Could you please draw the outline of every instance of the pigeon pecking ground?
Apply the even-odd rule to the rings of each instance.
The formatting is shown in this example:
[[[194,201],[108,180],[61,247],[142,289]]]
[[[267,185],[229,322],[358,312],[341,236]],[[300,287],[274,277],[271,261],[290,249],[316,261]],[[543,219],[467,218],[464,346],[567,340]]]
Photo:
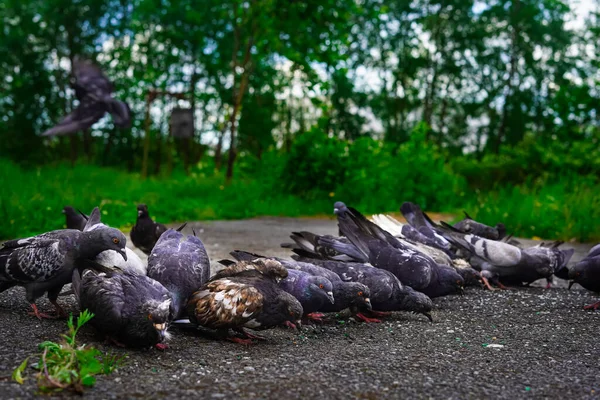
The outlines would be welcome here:
[[[492,292],[467,287],[465,297],[449,296],[434,300],[433,325],[422,316],[396,312],[382,324],[367,324],[350,321],[305,328],[300,332],[278,329],[260,333],[269,340],[247,347],[227,342],[217,342],[174,327],[170,348],[164,352],[125,350],[105,345],[95,336],[91,327],[84,328],[78,338],[83,343],[95,343],[101,350],[126,355],[125,364],[111,375],[99,378],[95,387],[86,392],[86,398],[179,398],[185,396],[208,398],[361,398],[368,399],[397,397],[426,398],[523,398],[531,396],[551,398],[597,398],[600,394],[599,368],[600,342],[597,338],[600,325],[600,312],[583,311],[582,306],[596,300],[593,294],[576,286],[568,292],[564,283],[555,278],[555,286],[548,291],[540,287]],[[337,228],[334,220],[276,218],[262,218],[253,220],[192,223],[186,227],[185,233],[194,228],[204,243],[215,268],[221,268],[215,261],[227,257],[232,249],[242,249],[268,255],[289,257],[289,251],[278,246],[293,231],[303,229],[320,234],[336,234]],[[7,377],[22,360],[36,351],[37,344],[45,340],[56,340],[66,329],[66,321],[40,320],[25,314],[29,307],[18,287],[0,294],[0,377]],[[1,398],[33,398],[35,390],[34,380],[30,377],[23,386],[6,379],[0,380]],[[576,262],[584,256],[592,245],[573,245],[577,251],[570,262]],[[71,296],[58,299],[68,311],[76,312],[75,299]],[[45,299],[38,304],[45,310],[52,306]]]

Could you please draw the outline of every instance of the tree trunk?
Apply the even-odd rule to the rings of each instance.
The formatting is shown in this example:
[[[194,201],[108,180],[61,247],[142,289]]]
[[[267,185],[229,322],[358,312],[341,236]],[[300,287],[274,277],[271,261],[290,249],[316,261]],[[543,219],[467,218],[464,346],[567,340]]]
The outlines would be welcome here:
[[[223,143],[225,135],[227,130],[228,124],[229,119],[228,118],[223,122],[223,126],[219,134],[219,136],[217,146],[215,152],[215,167],[218,171],[221,169],[222,159],[222,155]]]

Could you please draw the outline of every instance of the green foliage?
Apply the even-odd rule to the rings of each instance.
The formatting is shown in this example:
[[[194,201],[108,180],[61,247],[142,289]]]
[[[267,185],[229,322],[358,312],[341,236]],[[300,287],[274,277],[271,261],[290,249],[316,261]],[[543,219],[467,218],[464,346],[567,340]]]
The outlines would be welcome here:
[[[49,341],[39,344],[39,350],[42,352],[37,363],[33,364],[34,368],[38,370],[36,376],[38,388],[41,393],[54,393],[66,390],[72,390],[78,393],[82,393],[86,387],[92,387],[96,382],[96,375],[109,374],[113,372],[121,361],[120,357],[104,354],[95,348],[84,345],[77,345],[76,336],[80,328],[92,318],[93,314],[85,310],[79,314],[75,324],[72,314],[67,322],[69,330],[67,334],[62,334],[62,342],[58,343]],[[15,370],[12,376],[13,380],[21,384],[24,382],[23,374],[27,365],[29,356]]]

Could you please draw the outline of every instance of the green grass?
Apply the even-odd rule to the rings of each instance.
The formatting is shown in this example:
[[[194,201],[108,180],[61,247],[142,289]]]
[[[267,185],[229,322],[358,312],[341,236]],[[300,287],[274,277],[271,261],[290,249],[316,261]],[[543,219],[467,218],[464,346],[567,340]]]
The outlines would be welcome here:
[[[24,169],[11,162],[0,159],[0,239],[23,237],[64,227],[63,206],[70,205],[89,213],[94,206],[100,206],[106,223],[127,231],[136,220],[136,204],[142,202],[148,204],[152,217],[162,223],[222,219],[237,219],[268,215],[297,217],[321,214],[331,215],[332,203],[336,200],[345,200],[366,213],[398,211],[400,204],[398,198],[419,202],[419,198],[433,198],[442,191],[444,195],[431,207],[423,206],[430,211],[449,212],[460,216],[462,208],[483,223],[505,222],[510,233],[523,237],[587,241],[600,240],[600,187],[592,180],[582,178],[561,180],[545,186],[535,183],[513,186],[500,187],[488,192],[472,192],[462,189],[451,198],[452,188],[443,192],[439,186],[406,182],[404,187],[355,191],[360,182],[347,183],[331,192],[311,192],[302,197],[285,193],[275,184],[277,177],[262,169],[256,178],[246,176],[238,177],[229,185],[225,185],[223,176],[213,174],[211,166],[197,167],[189,176],[176,172],[170,177],[141,179],[139,175],[90,165],[78,165],[75,169],[63,164],[29,169]],[[434,193],[414,193],[405,189],[409,184],[422,190],[433,189]]]
[[[117,357],[103,354],[96,348],[84,345],[77,345],[76,336],[80,328],[92,318],[93,314],[85,310],[79,314],[75,323],[72,314],[67,322],[69,333],[61,335],[63,340],[59,343],[48,341],[38,344],[41,354],[37,354],[38,361],[31,366],[37,370],[36,377],[38,389],[42,393],[54,393],[66,390],[71,390],[81,394],[85,388],[94,386],[96,379],[96,375],[109,374],[115,370],[121,359]],[[28,362],[29,356],[13,372],[12,379],[21,385],[25,379],[24,375]]]

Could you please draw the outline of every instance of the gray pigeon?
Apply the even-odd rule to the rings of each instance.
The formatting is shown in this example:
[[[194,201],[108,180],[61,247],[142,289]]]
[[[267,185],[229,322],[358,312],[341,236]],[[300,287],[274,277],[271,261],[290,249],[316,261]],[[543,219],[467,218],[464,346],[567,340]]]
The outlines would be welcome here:
[[[174,315],[176,319],[182,318],[188,298],[199,288],[210,279],[210,262],[202,241],[196,236],[185,236],[179,230],[168,229],[159,239],[148,258],[148,276],[163,284],[171,293],[173,300]]]
[[[76,57],[73,63],[73,75],[75,79],[74,87],[76,96],[80,104],[57,125],[43,133],[41,136],[69,135],[82,130],[88,129],[108,112],[112,116],[115,126],[126,129],[131,123],[130,107],[126,103],[113,98],[114,89],[112,84],[100,69],[90,61]]]
[[[364,284],[356,282],[345,282],[334,272],[319,266],[310,263],[274,258],[289,270],[292,269],[303,271],[312,275],[326,278],[332,283],[334,304],[325,303],[320,310],[323,312],[339,312],[348,308],[358,318],[366,322],[381,322],[378,320],[374,320],[364,315],[364,312],[372,310],[369,288]],[[230,253],[236,260],[248,260],[265,257],[259,255],[242,251],[236,250]]]
[[[142,275],[146,275],[147,266],[134,251],[126,247],[125,249],[126,255],[126,259],[113,250],[107,250],[102,252],[95,257],[93,261],[105,267],[112,268],[116,268],[120,270]],[[85,222],[84,225],[81,229],[73,227],[69,229],[76,229],[82,230],[87,229],[94,229],[98,227],[104,227],[108,228],[108,226],[101,222],[99,213],[93,215],[93,218],[86,229],[86,225],[91,218],[79,211],[78,210],[77,215],[81,220],[75,218],[72,213],[73,208],[68,206],[64,209],[71,209],[66,212],[67,226],[69,228],[69,224],[74,224],[71,226],[79,226],[81,221]],[[71,216],[71,221],[69,221],[69,216]]]
[[[596,293],[600,293],[600,244],[593,247],[585,258],[568,269],[568,276],[571,281],[569,284],[569,289],[576,282],[586,289]],[[585,306],[584,309],[590,309],[597,310],[600,306],[600,300],[590,305]]]
[[[430,257],[405,245],[387,232],[365,218],[357,211],[349,207],[353,212],[338,216],[338,225],[347,238],[367,256],[371,265],[390,271],[404,284],[424,293],[431,297],[436,297],[456,293],[463,293],[464,280],[458,273],[449,271],[435,263]]]
[[[351,263],[328,260],[309,259],[294,257],[300,261],[310,262],[336,273],[343,281],[350,282],[359,282],[367,286],[370,292],[370,298],[372,309],[371,313],[377,316],[385,316],[384,312],[395,311],[408,311],[423,314],[432,322],[432,318],[430,312],[432,308],[432,303],[430,298],[426,295],[416,291],[408,286],[402,284],[395,275],[388,271],[371,266],[359,263]]]
[[[164,341],[170,338],[167,330],[174,311],[169,291],[158,282],[146,276],[128,273],[109,272],[100,274],[91,270],[84,270],[82,274],[76,269],[73,274],[73,287],[81,310],[87,309],[95,315],[90,322],[93,326],[115,344],[121,346],[145,348],[155,346],[160,349],[166,348]]]
[[[279,288],[274,276],[287,277],[287,271],[278,261],[267,259],[251,261],[243,261],[225,268],[220,273],[198,289],[190,298],[187,304],[187,312],[191,322],[205,328],[213,329],[230,340],[242,344],[248,344],[255,336],[247,332],[244,328],[262,330],[284,325],[295,327],[295,323],[299,325],[303,310],[301,304],[290,294]],[[243,338],[228,336],[229,328],[244,336]]]
[[[137,220],[130,233],[130,236],[133,244],[145,253],[150,254],[154,246],[163,233],[167,230],[166,226],[153,221],[149,215],[148,208],[146,204],[139,204],[137,207]]]
[[[506,235],[506,229],[503,223],[498,223],[495,227],[491,227],[476,221],[467,214],[466,211],[463,211],[465,218],[454,225],[454,228],[464,233],[473,234],[486,239],[495,240],[499,240],[503,239]]]
[[[293,269],[288,269],[288,276],[280,282],[279,286],[284,290],[294,296],[301,303],[304,313],[304,317],[318,321],[322,319],[322,315],[314,313],[321,310],[326,303],[334,304],[333,285],[328,279],[318,276],[314,276],[302,271]]]
[[[92,260],[100,253],[109,249],[116,251],[125,259],[127,258],[125,251],[126,238],[119,230],[102,226],[90,226],[91,217],[85,231],[66,229],[52,231],[28,238],[12,240],[5,242],[0,249],[0,292],[4,291],[13,286],[25,286],[27,301],[31,304],[34,314],[39,318],[51,316],[40,313],[35,304],[35,300],[47,292],[50,302],[54,305],[59,316],[67,315],[62,308],[56,301],[61,290],[64,285],[71,282],[73,271],[84,260]],[[100,211],[96,207],[91,215],[99,218]]]
[[[574,249],[562,250],[557,248],[559,243],[548,247],[537,246],[523,249],[504,242],[485,239],[475,235],[461,233],[448,224],[442,223],[439,231],[455,245],[465,250],[473,256],[470,261],[473,266],[497,275],[503,283],[529,283],[542,278],[549,278],[567,264],[574,253]],[[484,275],[484,282],[489,286]]]
[[[446,250],[450,250],[450,245],[446,238],[436,232],[435,228],[435,223],[431,220],[427,214],[423,212],[419,206],[410,202],[404,202],[401,206],[400,210],[403,215],[409,224],[410,225],[423,235],[429,238],[432,242],[426,244]]]

